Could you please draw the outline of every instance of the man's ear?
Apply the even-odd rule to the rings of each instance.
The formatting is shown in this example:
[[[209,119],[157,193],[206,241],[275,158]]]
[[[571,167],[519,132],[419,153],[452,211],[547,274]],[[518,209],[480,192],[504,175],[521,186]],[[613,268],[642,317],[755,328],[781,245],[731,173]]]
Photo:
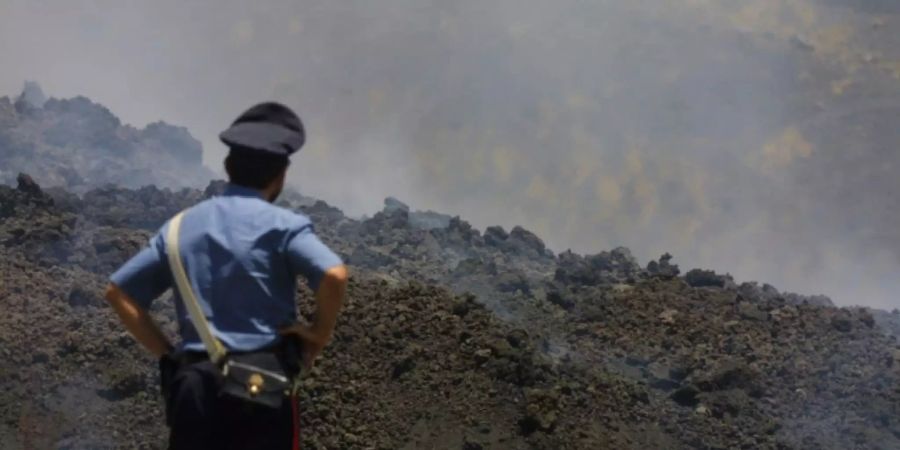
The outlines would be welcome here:
[[[270,182],[269,186],[265,190],[266,195],[269,202],[274,203],[283,191],[284,186],[286,178],[287,167],[285,167],[277,177]]]
[[[228,177],[230,181],[232,177],[231,173],[232,161],[230,153],[223,161],[223,165],[225,172]]]

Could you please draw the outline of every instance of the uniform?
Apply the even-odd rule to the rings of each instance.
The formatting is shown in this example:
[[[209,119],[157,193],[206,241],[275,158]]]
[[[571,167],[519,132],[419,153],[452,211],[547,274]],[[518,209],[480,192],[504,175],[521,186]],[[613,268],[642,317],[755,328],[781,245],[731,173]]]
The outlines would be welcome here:
[[[223,194],[203,201],[185,212],[179,236],[179,248],[186,273],[214,335],[232,353],[279,349],[279,329],[297,322],[295,300],[297,275],[302,275],[314,291],[327,270],[342,264],[341,259],[319,240],[309,219],[303,215],[272,205],[255,189],[229,184]],[[297,438],[292,423],[290,401],[277,411],[216,395],[222,374],[210,361],[177,290],[173,290],[181,341],[175,352],[160,359],[161,376],[166,403],[167,421],[171,428],[170,448],[289,448]],[[167,223],[151,239],[148,245],[110,276],[110,281],[131,297],[141,308],[148,309],[153,301],[174,285],[166,254]],[[270,153],[285,152],[288,156],[292,147],[302,145],[302,125],[299,138],[280,126],[280,135],[269,125],[254,128],[240,119],[221,135],[224,142],[240,139],[242,151],[252,151],[254,147]]]

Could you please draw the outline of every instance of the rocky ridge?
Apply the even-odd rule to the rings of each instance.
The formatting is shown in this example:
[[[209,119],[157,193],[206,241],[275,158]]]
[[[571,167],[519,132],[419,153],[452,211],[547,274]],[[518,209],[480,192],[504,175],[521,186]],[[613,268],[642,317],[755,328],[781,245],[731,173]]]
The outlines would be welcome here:
[[[62,186],[78,192],[111,183],[117,185],[136,188],[147,185],[188,186],[195,180],[204,183],[213,178],[213,173],[202,165],[202,146],[185,128],[157,122],[140,129],[124,124],[105,107],[81,96],[69,99],[47,98],[36,83],[27,82],[21,95],[14,100],[7,97],[0,98],[0,183],[12,184],[18,171],[22,171],[32,174],[42,186]]]
[[[477,230],[460,218],[414,212],[394,198],[374,217],[356,221],[324,202],[288,192],[281,205],[308,213],[324,238],[351,264],[354,278],[334,346],[306,380],[302,403],[305,448],[897,448],[900,444],[900,345],[874,318],[896,319],[897,314],[858,308],[835,308],[827,299],[780,293],[772,286],[735,282],[731,277],[697,269],[682,275],[669,254],[641,267],[625,248],[589,255],[549,252],[538,237],[522,228]],[[123,331],[100,297],[108,273],[134,253],[170,215],[221,190],[222,182],[203,190],[97,188],[77,195],[61,189],[44,189],[24,174],[14,187],[0,186],[0,302],[6,314],[0,320],[0,396],[0,448],[161,448],[164,438],[155,367]],[[156,301],[153,312],[168,333],[175,335],[170,298]],[[299,304],[309,307],[309,291],[298,291]]]

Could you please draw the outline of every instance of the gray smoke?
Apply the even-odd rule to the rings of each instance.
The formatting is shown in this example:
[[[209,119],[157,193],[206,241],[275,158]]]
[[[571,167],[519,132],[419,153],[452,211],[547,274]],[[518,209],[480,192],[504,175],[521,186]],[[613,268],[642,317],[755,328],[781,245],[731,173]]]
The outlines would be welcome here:
[[[24,79],[37,79],[51,96],[87,95],[139,127],[160,119],[187,126],[205,144],[205,162],[217,170],[224,152],[215,135],[245,107],[262,99],[278,99],[298,109],[309,128],[309,143],[292,166],[292,180],[304,193],[321,197],[357,215],[375,212],[390,194],[418,208],[460,215],[479,226],[520,224],[542,236],[553,249],[590,253],[624,244],[644,261],[669,250],[683,267],[701,266],[775,284],[778,288],[832,296],[837,303],[900,307],[900,224],[899,130],[900,44],[900,10],[890,1],[785,0],[711,1],[707,0],[423,2],[419,0],[323,2],[276,0],[259,7],[237,1],[47,2],[7,0],[0,4],[0,92],[16,93]]]
[[[16,100],[16,103],[23,102],[32,108],[42,108],[48,99],[37,82],[31,81],[26,81],[22,92]]]

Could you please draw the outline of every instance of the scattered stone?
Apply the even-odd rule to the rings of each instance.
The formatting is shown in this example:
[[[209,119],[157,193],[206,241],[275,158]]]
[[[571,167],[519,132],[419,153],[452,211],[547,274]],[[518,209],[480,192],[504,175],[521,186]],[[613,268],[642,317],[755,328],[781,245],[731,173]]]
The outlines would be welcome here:
[[[669,325],[676,323],[676,316],[678,315],[678,311],[673,309],[667,309],[660,313],[658,317],[661,323]]]
[[[717,287],[724,288],[729,285],[733,284],[733,279],[728,275],[718,275],[713,271],[698,269],[693,269],[685,274],[685,281],[692,287]]]
[[[699,403],[697,396],[700,392],[694,385],[685,385],[680,388],[671,394],[671,399],[681,406],[690,407],[694,407]]]
[[[853,324],[851,318],[846,314],[837,314],[831,318],[831,325],[837,330],[843,332],[850,332],[853,328]]]
[[[308,214],[321,237],[353,265],[353,277],[334,341],[303,381],[301,397],[303,448],[432,448],[444,445],[501,448],[895,448],[900,359],[896,339],[887,334],[900,315],[857,308],[837,309],[822,299],[778,292],[773,286],[750,283],[735,286],[730,276],[700,271],[681,279],[668,254],[644,268],[623,248],[586,256],[569,251],[554,257],[534,234],[517,226],[509,233],[496,226],[483,234],[458,217],[446,218],[446,226],[415,225],[417,213],[399,205],[360,221],[323,202],[286,191],[279,204]],[[33,446],[74,448],[163,447],[165,432],[155,367],[105,306],[101,292],[111,271],[137,251],[172,214],[221,191],[225,183],[213,182],[205,189],[95,187],[88,175],[76,192],[56,188],[0,187],[0,354],[9,366],[0,365],[0,441],[10,435],[13,448],[23,447],[18,432],[3,433],[3,426],[58,430],[62,437]],[[179,130],[157,125],[138,138],[109,113],[84,100],[48,101],[40,111],[21,117],[0,98],[0,134],[23,121],[82,118],[90,131],[71,134],[79,144],[110,145],[102,155],[131,155],[148,146],[190,145]],[[165,296],[154,302],[150,310],[168,336],[178,328],[172,301]],[[304,318],[311,314],[312,294],[302,286],[297,294]],[[0,151],[0,163],[29,150],[24,146]],[[797,420],[811,415],[813,423],[826,416],[827,426],[798,426]],[[49,141],[69,135],[60,123]],[[45,172],[31,171],[43,184]],[[34,385],[48,395],[35,396]]]
[[[397,199],[393,197],[387,197],[384,201],[384,206],[382,211],[387,214],[390,214],[397,211],[400,211],[408,213],[410,210],[409,206]]]
[[[737,307],[739,316],[743,319],[758,321],[763,321],[768,320],[769,314],[761,309],[757,304],[745,301],[743,301],[738,303]]]
[[[665,253],[660,257],[658,261],[651,261],[648,265],[646,270],[651,277],[657,277],[663,279],[671,279],[677,277],[680,272],[679,267],[669,262],[674,258],[669,253]]]
[[[33,179],[31,176],[23,173],[20,173],[17,177],[17,188],[18,190],[27,194],[39,196],[43,194],[43,192],[40,187]]]
[[[84,288],[80,286],[75,286],[70,292],[68,296],[68,303],[71,307],[76,308],[88,306],[100,306],[102,302],[98,295],[99,293]]]

